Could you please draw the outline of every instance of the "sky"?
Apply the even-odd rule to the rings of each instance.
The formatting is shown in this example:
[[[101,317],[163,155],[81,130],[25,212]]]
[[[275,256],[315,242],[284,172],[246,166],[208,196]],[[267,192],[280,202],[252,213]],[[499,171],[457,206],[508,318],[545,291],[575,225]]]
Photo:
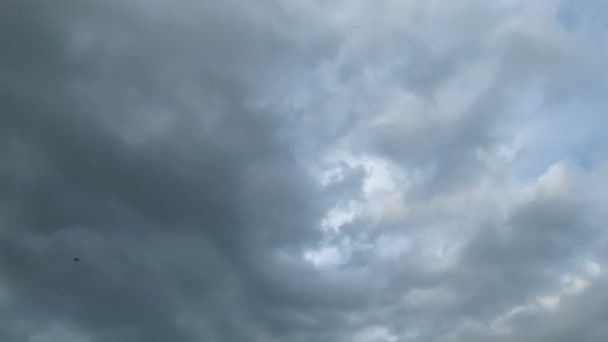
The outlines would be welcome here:
[[[424,342],[605,341],[608,337],[608,236],[607,231],[608,149],[606,136],[608,95],[608,3],[600,0],[173,0],[2,0],[0,12],[0,340],[8,342],[275,342]]]

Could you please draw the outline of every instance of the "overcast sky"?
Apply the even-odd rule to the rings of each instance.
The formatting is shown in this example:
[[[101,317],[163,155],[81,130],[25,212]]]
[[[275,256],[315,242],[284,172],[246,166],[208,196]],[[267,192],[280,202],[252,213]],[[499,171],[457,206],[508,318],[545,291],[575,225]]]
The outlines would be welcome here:
[[[466,342],[599,342],[608,340],[608,210],[608,115],[608,2],[600,0],[77,0],[0,0],[0,340],[4,342]]]

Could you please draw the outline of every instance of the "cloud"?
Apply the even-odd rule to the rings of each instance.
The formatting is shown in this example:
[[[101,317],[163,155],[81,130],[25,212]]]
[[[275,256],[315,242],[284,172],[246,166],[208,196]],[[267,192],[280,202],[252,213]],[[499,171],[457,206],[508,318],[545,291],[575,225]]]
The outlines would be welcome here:
[[[461,341],[602,341],[606,237],[603,232],[605,197],[606,147],[603,136],[605,75],[602,71],[604,24],[592,1],[409,1],[318,1],[301,4],[279,0],[220,3],[209,1],[92,1],[79,3],[5,0],[0,11],[11,14],[0,25],[0,158],[0,339],[8,341]]]

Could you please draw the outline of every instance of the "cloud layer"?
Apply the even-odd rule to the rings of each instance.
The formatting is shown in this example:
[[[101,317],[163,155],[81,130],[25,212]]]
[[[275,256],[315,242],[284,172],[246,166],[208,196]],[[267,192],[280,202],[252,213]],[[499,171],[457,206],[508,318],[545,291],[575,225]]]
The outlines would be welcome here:
[[[603,67],[608,26],[601,1],[481,1],[283,1],[82,1],[4,0],[0,5],[0,89],[0,340],[12,342],[191,341],[437,341],[605,341],[608,300],[606,269],[606,141],[604,137],[607,75]]]

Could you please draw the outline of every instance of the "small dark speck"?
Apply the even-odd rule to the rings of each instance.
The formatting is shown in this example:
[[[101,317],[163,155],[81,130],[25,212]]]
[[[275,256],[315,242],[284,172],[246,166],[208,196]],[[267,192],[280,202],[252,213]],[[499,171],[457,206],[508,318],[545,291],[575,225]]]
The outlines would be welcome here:
[[[79,262],[79,258],[74,258],[74,262]]]

